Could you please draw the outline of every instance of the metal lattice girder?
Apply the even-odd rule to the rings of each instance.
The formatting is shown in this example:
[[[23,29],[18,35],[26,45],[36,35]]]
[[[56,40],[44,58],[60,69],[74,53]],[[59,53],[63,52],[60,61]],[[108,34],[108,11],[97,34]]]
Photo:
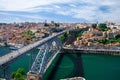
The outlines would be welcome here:
[[[60,39],[58,39],[57,37],[55,38],[51,40],[50,40],[42,46],[41,47],[38,54],[37,55],[35,60],[32,65],[30,72],[36,73],[40,73],[38,74],[43,75],[45,70],[46,70],[46,66],[47,64],[53,56],[57,53],[59,53],[57,52],[61,49],[62,45],[62,41],[61,43]],[[50,52],[51,50],[52,51],[52,55],[48,60],[48,55]],[[53,42],[57,43],[55,44],[57,45],[53,45]]]
[[[48,52],[49,54],[49,49],[51,44],[49,44],[49,41],[46,46],[46,47],[42,60],[39,72],[41,74],[45,73],[44,72],[44,70],[46,65],[47,57]]]
[[[31,68],[31,72],[33,72],[38,73],[38,72],[40,68],[41,63],[44,52],[45,48],[44,44],[42,47],[41,45],[41,49],[39,51],[38,55],[36,57],[35,62],[34,60],[33,64]]]

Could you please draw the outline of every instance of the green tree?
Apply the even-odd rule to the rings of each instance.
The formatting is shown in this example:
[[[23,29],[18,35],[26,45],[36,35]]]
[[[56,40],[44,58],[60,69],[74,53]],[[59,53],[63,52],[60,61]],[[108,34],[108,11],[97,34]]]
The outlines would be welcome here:
[[[59,23],[54,23],[55,27],[59,27]]]
[[[14,78],[16,74],[16,72],[12,72],[12,78]]]
[[[64,38],[66,37],[62,36],[60,38],[62,42],[66,39]]]
[[[28,35],[32,35],[33,33],[33,32],[29,30],[26,32]]]
[[[14,80],[24,80],[26,79],[22,76],[18,77],[20,78],[16,77],[15,76]]]
[[[104,39],[98,40],[98,42],[104,44],[108,44],[116,41],[112,40],[109,39],[104,38],[102,38]]]
[[[98,26],[100,31],[107,31],[109,28],[108,29],[105,23],[100,23]]]
[[[12,75],[11,75],[14,80],[25,80],[24,76],[25,74],[25,73],[24,69],[20,68],[15,72],[12,72]]]
[[[23,75],[25,74],[25,72],[23,68],[20,68],[16,71],[19,73]]]
[[[23,75],[21,73],[17,72],[16,71],[15,78],[19,78]]]
[[[49,26],[49,24],[45,23],[44,25],[45,27]]]
[[[34,34],[36,34],[31,31],[30,30],[23,32],[21,35],[22,37],[34,35]]]
[[[68,36],[67,31],[64,35],[67,39]]]
[[[75,37],[81,36],[83,34],[84,30],[80,30],[82,31],[76,32]]]
[[[67,31],[65,34],[64,32],[64,36],[63,34],[60,38],[63,43],[66,39],[67,39],[68,35]]]
[[[119,34],[115,36],[116,39],[120,39],[120,35]]]
[[[97,27],[97,24],[92,24],[92,27],[95,28]]]

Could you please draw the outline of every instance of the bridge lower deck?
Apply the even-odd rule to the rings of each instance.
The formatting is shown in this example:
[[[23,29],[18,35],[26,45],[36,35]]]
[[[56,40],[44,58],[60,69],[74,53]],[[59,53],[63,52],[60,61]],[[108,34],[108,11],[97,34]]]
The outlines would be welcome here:
[[[69,48],[63,47],[61,51],[61,53],[80,53],[93,54],[105,54],[116,55],[120,55],[120,50],[116,50],[106,49],[88,49],[74,48]]]

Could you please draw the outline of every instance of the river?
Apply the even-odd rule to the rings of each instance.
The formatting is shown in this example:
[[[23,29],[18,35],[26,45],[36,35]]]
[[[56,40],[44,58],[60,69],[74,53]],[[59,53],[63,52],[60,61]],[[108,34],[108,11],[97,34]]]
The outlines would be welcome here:
[[[48,69],[46,73],[45,74],[44,80],[57,80],[65,78],[73,77],[78,76],[82,76],[86,78],[86,80],[120,80],[119,74],[120,70],[120,63],[119,65],[120,60],[120,56],[103,55],[89,54],[79,54],[71,53],[73,54],[66,53],[68,54],[58,54],[58,55],[55,60],[58,60],[59,63],[55,63],[55,61],[52,63],[50,67],[57,68],[55,69],[51,69],[53,68]],[[58,57],[62,57],[63,58],[58,58]],[[52,75],[47,74],[49,73]],[[49,71],[50,69],[50,72]]]
[[[61,54],[59,53],[46,72],[43,78],[45,80],[57,80],[67,78],[78,76],[82,76],[86,78],[86,80],[120,80],[119,74],[120,70],[120,56],[103,55],[89,54],[79,54],[73,53],[69,54],[71,53]],[[28,73],[30,62],[30,55],[28,54],[26,55],[20,59],[11,64],[10,69],[10,71],[15,71],[19,68],[24,68],[26,73],[27,71]],[[3,52],[0,47],[0,54],[3,55]],[[4,54],[6,54],[5,52]]]

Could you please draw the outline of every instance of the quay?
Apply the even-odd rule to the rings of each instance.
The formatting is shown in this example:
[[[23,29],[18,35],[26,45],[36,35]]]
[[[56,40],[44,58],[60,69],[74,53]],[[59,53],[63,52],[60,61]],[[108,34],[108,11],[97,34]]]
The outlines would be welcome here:
[[[75,48],[63,47],[61,51],[61,53],[81,53],[94,54],[104,54],[115,55],[119,55],[120,57],[120,50],[115,49],[117,50],[111,49],[97,49],[83,48]]]

